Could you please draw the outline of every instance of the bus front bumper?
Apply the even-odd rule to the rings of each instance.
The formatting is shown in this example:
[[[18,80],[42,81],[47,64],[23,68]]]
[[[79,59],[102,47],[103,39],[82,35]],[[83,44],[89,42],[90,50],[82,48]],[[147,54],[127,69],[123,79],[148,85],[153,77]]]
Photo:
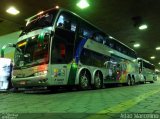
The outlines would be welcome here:
[[[12,83],[13,87],[18,88],[33,87],[47,86],[47,82],[48,78],[47,80],[47,75],[42,75],[40,76],[29,77],[21,78],[12,77]]]

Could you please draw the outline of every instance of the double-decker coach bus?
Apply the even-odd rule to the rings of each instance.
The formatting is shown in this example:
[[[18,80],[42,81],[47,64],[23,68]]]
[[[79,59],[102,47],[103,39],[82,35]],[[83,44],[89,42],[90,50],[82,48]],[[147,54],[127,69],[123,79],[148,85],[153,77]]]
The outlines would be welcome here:
[[[29,19],[17,42],[15,48],[16,46],[14,61],[14,65],[12,83],[15,88],[26,87],[37,87],[42,86],[50,88],[56,86],[77,86],[81,89],[96,88],[102,88],[104,84],[113,83],[124,83],[130,85],[134,85],[135,82],[137,82],[138,66],[137,57],[135,51],[134,51],[128,47],[105,33],[77,15],[67,10],[63,9],[52,9],[42,12],[34,16]]]
[[[155,75],[155,66],[153,64],[146,60],[142,58],[138,58],[139,68],[139,72],[141,75],[141,82],[145,83],[146,82],[154,83],[156,73]]]

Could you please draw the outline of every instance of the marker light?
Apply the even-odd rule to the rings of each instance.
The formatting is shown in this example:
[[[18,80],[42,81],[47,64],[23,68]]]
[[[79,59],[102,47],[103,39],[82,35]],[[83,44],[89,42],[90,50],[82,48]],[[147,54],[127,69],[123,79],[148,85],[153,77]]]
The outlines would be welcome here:
[[[138,27],[140,28],[138,29],[143,30],[148,28],[149,27],[145,24],[142,25]]]
[[[111,51],[107,51],[112,54],[115,52]]]
[[[90,6],[88,2],[86,1],[88,0],[81,0],[78,4],[77,2],[77,6],[81,8],[82,9],[83,9]]]
[[[44,11],[40,11],[37,15],[40,15],[44,13]]]
[[[26,40],[25,42],[23,42],[19,44],[18,43],[18,47],[21,47],[27,44]]]

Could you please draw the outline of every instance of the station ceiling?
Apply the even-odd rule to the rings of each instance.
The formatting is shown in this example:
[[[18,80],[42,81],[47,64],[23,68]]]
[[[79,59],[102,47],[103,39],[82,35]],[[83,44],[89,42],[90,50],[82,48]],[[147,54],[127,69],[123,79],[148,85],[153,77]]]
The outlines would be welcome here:
[[[76,5],[79,0],[0,0],[0,36],[20,30],[25,24],[25,19],[43,10],[49,9],[58,5],[61,7],[68,9],[76,13],[93,24],[99,27],[105,32],[110,35],[134,49],[138,54],[138,56],[150,61],[155,64],[157,68],[160,68],[160,51],[156,51],[156,47],[160,46],[160,6],[160,0],[88,0],[90,6],[83,10],[77,7]],[[11,6],[16,7],[21,13],[15,16],[6,13],[6,9]],[[148,25],[148,29],[140,31],[137,24],[141,22]],[[134,43],[139,43],[142,45],[138,48],[133,47]],[[151,56],[155,56],[155,59],[150,59]]]

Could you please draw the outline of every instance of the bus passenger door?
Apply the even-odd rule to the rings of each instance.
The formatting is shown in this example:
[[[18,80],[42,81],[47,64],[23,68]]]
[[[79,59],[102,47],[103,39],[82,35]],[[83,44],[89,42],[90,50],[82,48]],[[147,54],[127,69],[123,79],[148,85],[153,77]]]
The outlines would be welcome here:
[[[67,81],[66,82],[67,76],[67,51],[66,52],[67,48],[67,45],[65,41],[61,39],[57,38],[57,36],[54,36],[54,38],[52,42],[51,55],[51,63],[50,67],[51,75],[51,83],[54,85],[65,85]]]
[[[71,63],[73,59],[74,53],[75,34],[76,28],[76,22],[72,15],[68,13],[64,12],[63,11],[60,15],[56,24],[55,32],[54,37],[52,41],[51,55],[52,73],[55,76],[52,76],[52,80],[54,81],[54,84],[62,85],[66,85],[68,84],[69,74],[71,66]],[[74,84],[74,81],[73,82]]]

